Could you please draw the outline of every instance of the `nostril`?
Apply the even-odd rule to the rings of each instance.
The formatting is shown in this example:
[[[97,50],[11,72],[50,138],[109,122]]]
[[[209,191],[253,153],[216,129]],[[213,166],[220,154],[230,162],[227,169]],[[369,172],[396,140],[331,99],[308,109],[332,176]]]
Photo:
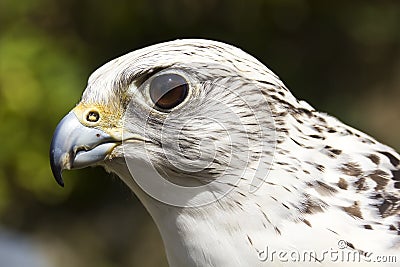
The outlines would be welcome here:
[[[89,111],[86,117],[86,120],[90,122],[95,122],[99,121],[100,117],[99,113],[97,112],[99,111]]]

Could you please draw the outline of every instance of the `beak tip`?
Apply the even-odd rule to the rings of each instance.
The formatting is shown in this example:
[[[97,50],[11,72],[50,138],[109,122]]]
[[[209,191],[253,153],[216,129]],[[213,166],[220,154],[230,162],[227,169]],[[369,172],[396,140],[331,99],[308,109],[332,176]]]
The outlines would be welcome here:
[[[53,149],[53,144],[52,142],[52,147],[50,151],[50,161],[51,169],[53,176],[58,184],[62,187],[64,187],[64,182],[62,177],[62,173],[63,169],[62,164],[59,163],[60,161],[55,152],[55,149]]]
[[[62,170],[61,166],[58,166],[54,164],[51,164],[51,169],[54,177],[57,183],[62,187],[64,187],[64,182],[62,176]]]
[[[57,176],[55,176],[55,179],[59,186],[64,187],[64,183],[61,173]]]

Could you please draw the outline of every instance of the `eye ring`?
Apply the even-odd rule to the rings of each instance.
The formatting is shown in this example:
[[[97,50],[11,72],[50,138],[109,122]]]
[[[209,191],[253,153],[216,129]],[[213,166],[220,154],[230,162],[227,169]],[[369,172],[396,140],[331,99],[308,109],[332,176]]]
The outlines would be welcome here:
[[[150,98],[154,105],[159,109],[164,111],[173,109],[180,104],[185,100],[189,93],[189,83],[186,78],[179,74],[175,73],[166,73],[157,76],[153,78],[150,82],[149,87],[149,92]]]
[[[86,120],[91,123],[95,123],[99,121],[100,119],[100,115],[98,111],[96,110],[91,110],[89,111],[88,111],[86,116]]]

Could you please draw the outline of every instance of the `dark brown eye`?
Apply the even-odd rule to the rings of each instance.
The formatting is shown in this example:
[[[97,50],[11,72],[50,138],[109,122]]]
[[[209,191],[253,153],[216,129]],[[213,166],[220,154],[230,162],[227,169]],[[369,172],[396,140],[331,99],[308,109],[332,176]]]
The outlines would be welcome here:
[[[180,75],[176,74],[164,74],[156,77],[151,81],[149,91],[151,99],[156,106],[162,109],[170,109],[175,107],[184,101],[188,93],[189,87],[187,80]]]

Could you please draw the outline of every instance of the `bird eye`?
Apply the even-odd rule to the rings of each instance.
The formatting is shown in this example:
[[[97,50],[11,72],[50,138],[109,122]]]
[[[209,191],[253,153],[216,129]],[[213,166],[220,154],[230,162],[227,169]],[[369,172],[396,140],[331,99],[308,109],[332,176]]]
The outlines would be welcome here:
[[[185,78],[180,75],[176,74],[163,74],[156,77],[150,82],[150,86],[149,91],[151,99],[156,106],[162,109],[169,109],[173,108],[182,103],[188,94],[189,88],[188,82]]]

